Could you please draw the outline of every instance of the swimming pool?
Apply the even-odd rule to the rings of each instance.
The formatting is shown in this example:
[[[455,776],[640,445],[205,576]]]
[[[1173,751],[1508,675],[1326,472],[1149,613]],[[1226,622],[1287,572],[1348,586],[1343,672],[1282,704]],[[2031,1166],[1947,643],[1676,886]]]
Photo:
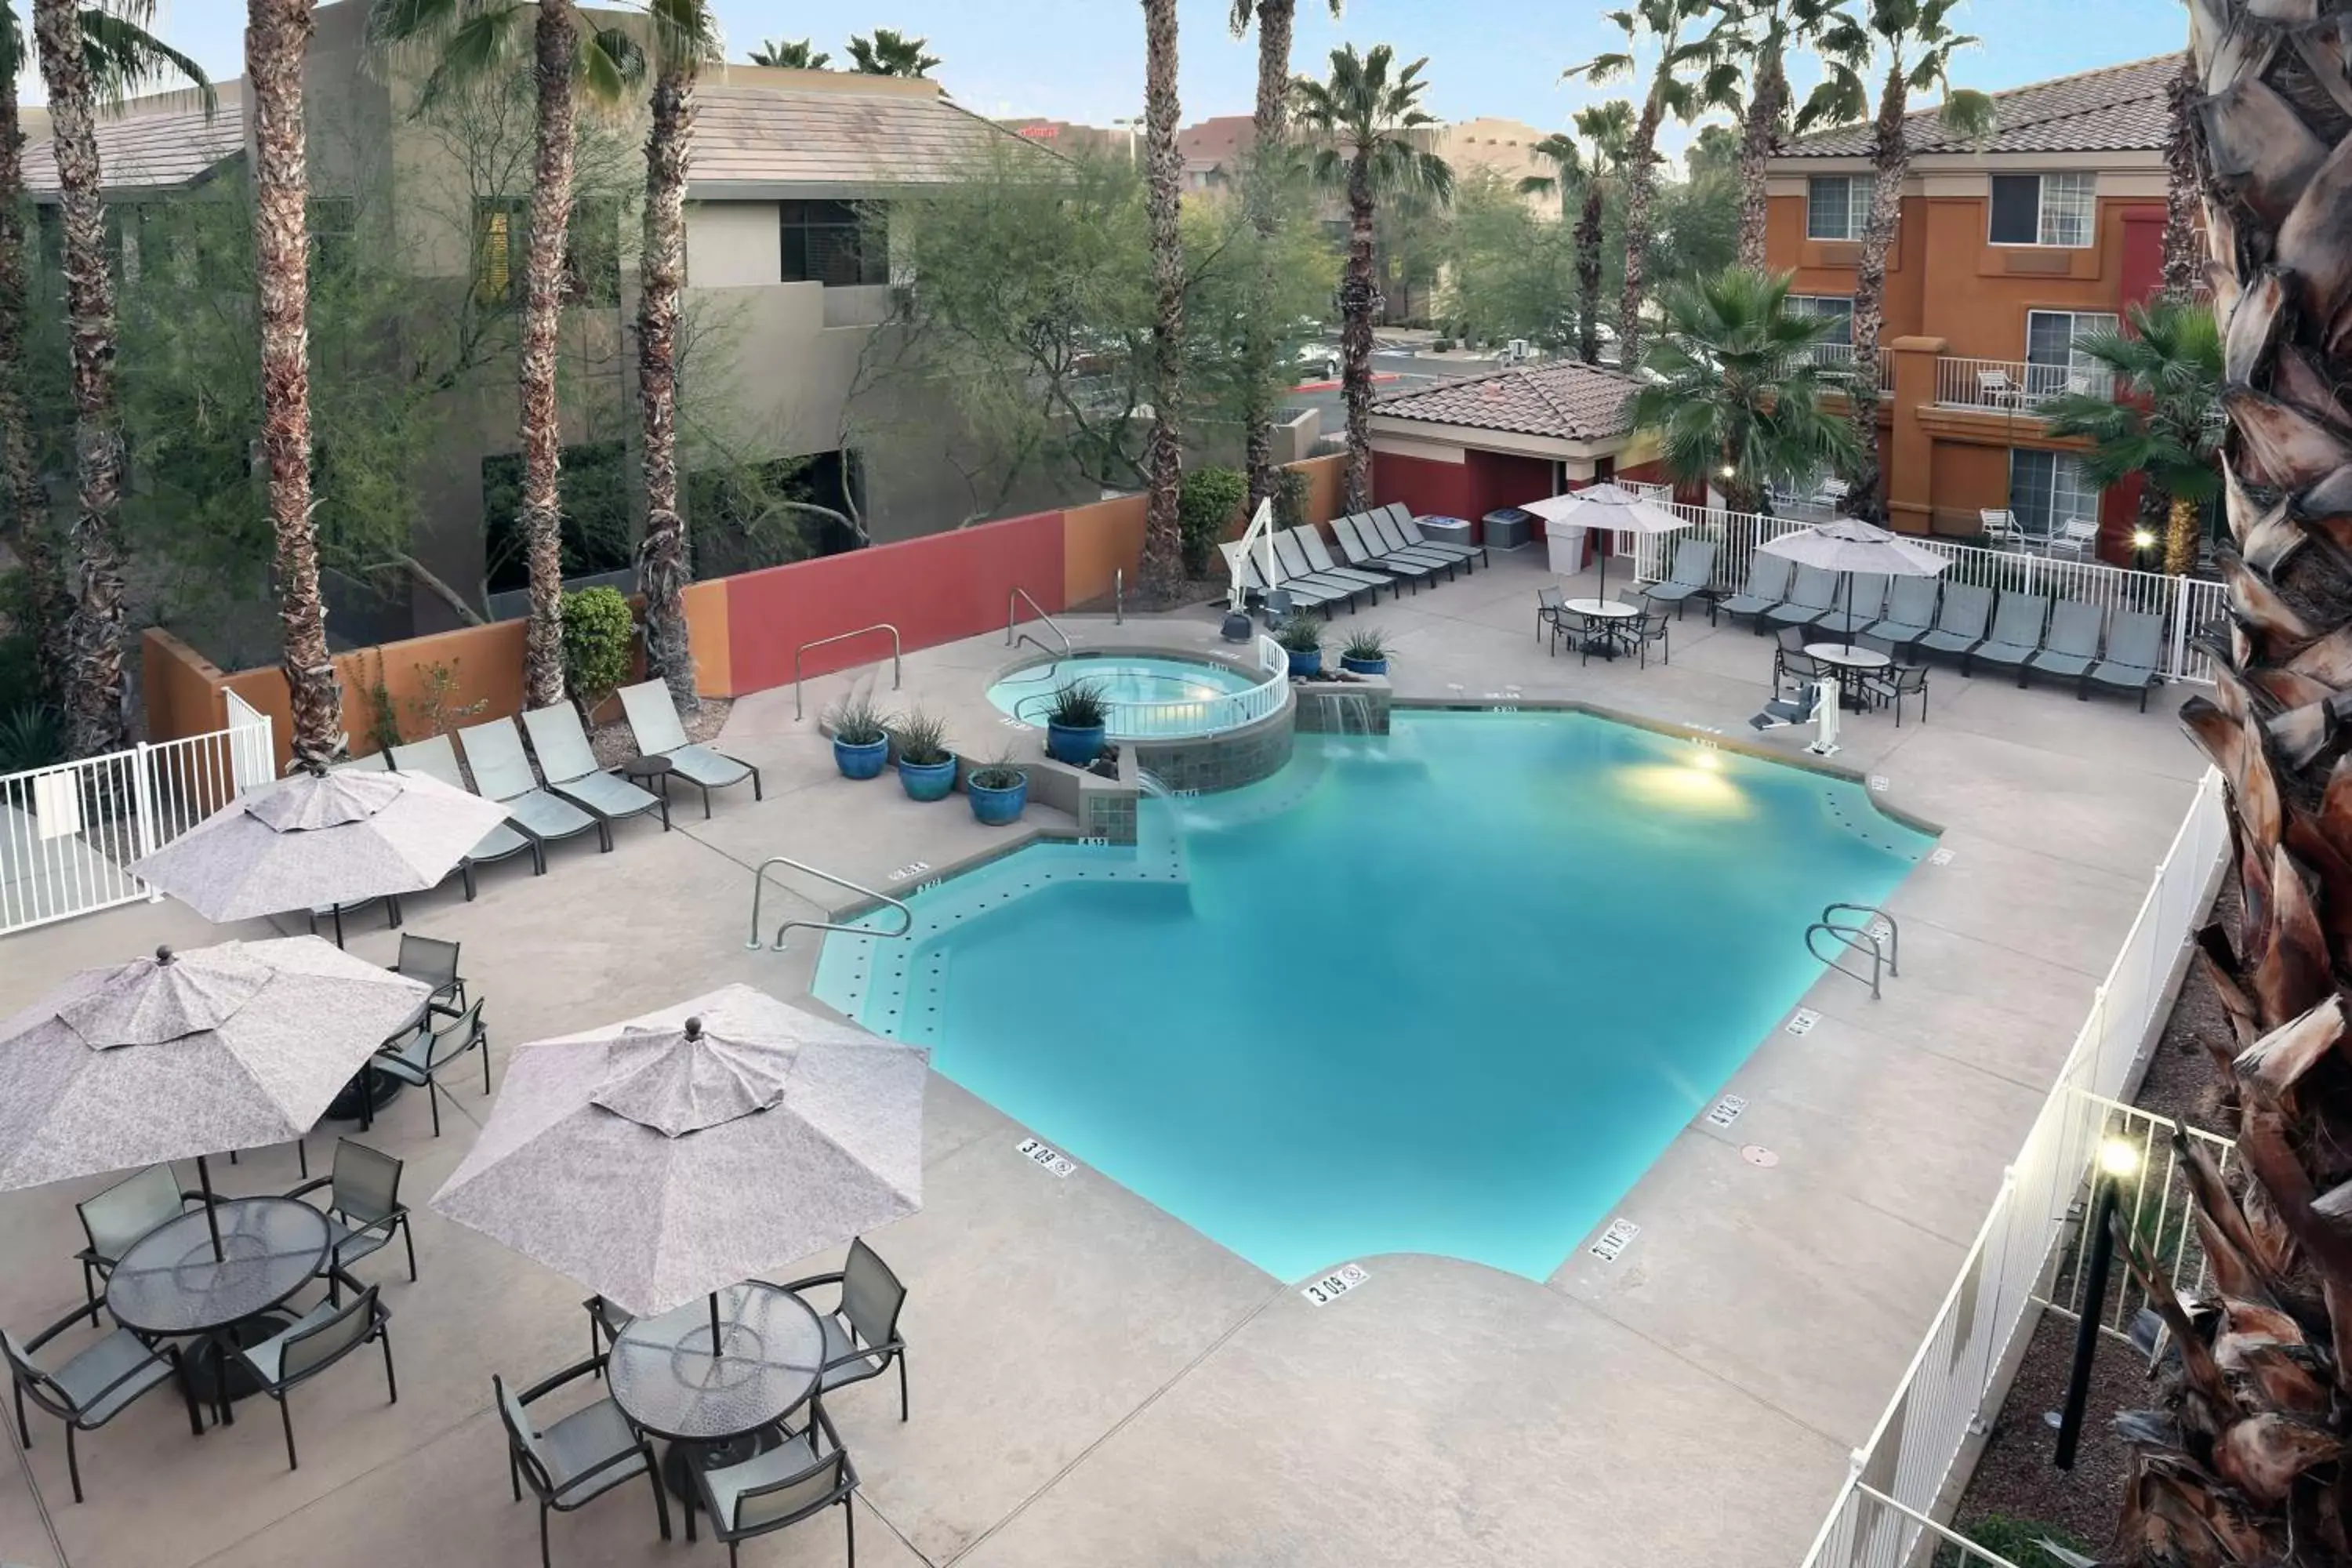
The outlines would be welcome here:
[[[1266,783],[1198,800],[1147,804],[1160,817],[1136,850],[1038,845],[917,895],[913,941],[832,937],[820,962],[816,994],[880,1032],[933,1046],[936,1068],[1036,1133],[1280,1278],[1300,1279],[1347,1259],[1393,1250],[1452,1254],[1541,1280],[1550,1275],[1794,1005],[1819,973],[1801,933],[1828,901],[1881,902],[1933,841],[1878,812],[1860,786],[1586,715],[1398,711],[1389,738],[1300,736],[1293,763]]]
[[[1265,704],[1252,705],[1246,695],[1286,675],[1262,670],[1255,673],[1217,661],[1142,654],[1090,653],[1069,656],[1022,668],[1001,678],[989,688],[988,698],[1002,712],[1042,729],[1054,690],[1062,684],[1083,683],[1095,687],[1109,706],[1108,733],[1112,740],[1170,738],[1212,733],[1265,716]]]

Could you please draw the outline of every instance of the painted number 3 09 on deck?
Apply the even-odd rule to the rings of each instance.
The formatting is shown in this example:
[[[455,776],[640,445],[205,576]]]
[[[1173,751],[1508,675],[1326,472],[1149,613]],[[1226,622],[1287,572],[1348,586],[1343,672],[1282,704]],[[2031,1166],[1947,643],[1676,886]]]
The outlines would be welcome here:
[[[1318,1306],[1325,1305],[1363,1284],[1368,1279],[1368,1273],[1360,1265],[1350,1263],[1302,1287],[1300,1292],[1310,1303]]]
[[[1016,1152],[1057,1177],[1066,1177],[1076,1170],[1076,1163],[1054,1148],[1033,1137],[1020,1141]]]

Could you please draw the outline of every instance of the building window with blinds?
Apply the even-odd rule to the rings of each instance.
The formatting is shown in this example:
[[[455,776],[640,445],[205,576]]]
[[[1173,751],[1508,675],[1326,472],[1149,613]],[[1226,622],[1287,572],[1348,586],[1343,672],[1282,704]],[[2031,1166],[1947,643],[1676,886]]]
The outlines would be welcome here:
[[[2055,535],[2070,520],[2082,519],[2095,523],[2100,514],[2100,489],[2088,479],[2078,458],[2069,454],[2013,448],[2011,454],[2010,510],[2021,529],[2030,535],[2041,539]]]
[[[888,283],[888,251],[886,214],[879,205],[829,201],[787,201],[780,203],[782,282],[817,282],[830,288]]]
[[[1991,176],[1990,242],[1995,245],[2083,248],[2095,244],[2096,175],[2089,174],[2053,174]]]
[[[1869,219],[1875,181],[1872,175],[1814,176],[1808,181],[1807,218],[1807,239],[1820,241],[1858,241],[1864,237]]]

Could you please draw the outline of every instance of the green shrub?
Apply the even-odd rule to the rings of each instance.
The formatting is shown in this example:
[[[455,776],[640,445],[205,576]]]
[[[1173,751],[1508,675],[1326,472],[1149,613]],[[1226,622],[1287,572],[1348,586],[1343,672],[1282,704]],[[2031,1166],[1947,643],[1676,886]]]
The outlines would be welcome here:
[[[887,739],[890,733],[890,719],[874,700],[869,691],[859,691],[845,696],[824,715],[820,722],[835,738],[847,745],[863,746]]]
[[[1287,651],[1297,653],[1312,653],[1321,651],[1325,623],[1320,617],[1306,614],[1296,614],[1286,620],[1275,634],[1276,644]]]
[[[1958,1528],[1956,1531],[1974,1543],[2010,1561],[2020,1568],[2073,1568],[2075,1562],[2088,1562],[2083,1543],[2068,1531],[2035,1521],[1993,1513]],[[1947,1542],[1936,1555],[1934,1568],[1974,1568],[1961,1563],[1962,1552]],[[2048,1548],[2053,1545],[2066,1556],[2053,1554]]]
[[[1248,496],[1246,476],[1233,468],[1204,465],[1184,473],[1179,501],[1179,519],[1184,567],[1189,576],[1199,578],[1207,575],[1215,545]]]
[[[589,714],[625,682],[632,672],[635,626],[627,600],[614,588],[600,585],[564,595],[562,604],[562,640],[566,687],[584,715]]]
[[[946,722],[918,709],[911,711],[890,727],[899,762],[919,765],[930,765],[952,761],[952,754],[946,743]]]
[[[54,716],[41,705],[26,702],[0,713],[0,775],[48,766],[65,760],[63,744]]]
[[[1311,489],[1310,482],[1304,473],[1293,468],[1285,467],[1277,469],[1277,483],[1274,497],[1274,519],[1276,526],[1286,531],[1306,525],[1308,521],[1307,508]]]
[[[1375,662],[1388,658],[1391,647],[1386,642],[1384,633],[1375,626],[1351,631],[1342,647],[1343,657],[1365,662]]]
[[[364,677],[364,692],[368,706],[367,728],[376,752],[386,752],[404,741],[395,703],[388,689],[381,650],[373,650],[372,668],[367,662],[368,656],[362,656],[362,668],[369,672]]]
[[[1108,706],[1101,688],[1093,682],[1065,682],[1055,689],[1046,710],[1047,722],[1067,729],[1091,729],[1107,724]]]
[[[965,777],[968,786],[984,789],[1012,789],[1026,778],[1025,771],[1015,763],[1010,752],[1000,752],[982,766],[971,769]]]

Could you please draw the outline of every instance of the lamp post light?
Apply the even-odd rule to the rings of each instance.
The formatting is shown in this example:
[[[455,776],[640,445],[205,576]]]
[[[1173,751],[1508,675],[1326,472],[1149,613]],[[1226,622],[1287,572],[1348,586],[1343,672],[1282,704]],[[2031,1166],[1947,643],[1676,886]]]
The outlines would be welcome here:
[[[2147,556],[2158,543],[2158,538],[2153,531],[2145,527],[2134,529],[2130,538],[2135,570],[2148,571]]]
[[[2053,1461],[2061,1470],[2071,1470],[2074,1462],[2114,1252],[2113,1220],[2123,1184],[2139,1170],[2139,1150],[2123,1138],[2108,1138],[2099,1147],[2088,1239],[2091,1248],[2084,1268],[2076,1340],[2063,1405],[2057,1416],[2057,1441]]]

